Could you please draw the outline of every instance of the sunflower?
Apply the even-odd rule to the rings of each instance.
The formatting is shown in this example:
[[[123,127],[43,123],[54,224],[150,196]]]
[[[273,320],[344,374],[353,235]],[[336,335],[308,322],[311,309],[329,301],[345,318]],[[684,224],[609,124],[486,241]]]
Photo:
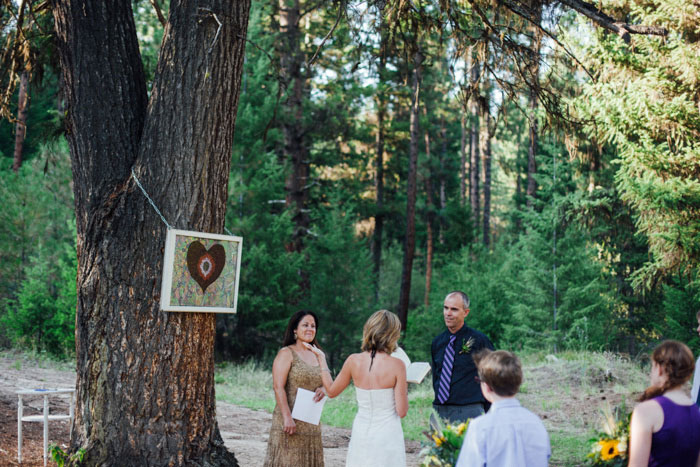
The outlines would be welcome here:
[[[620,453],[618,449],[619,440],[600,440],[599,443],[601,447],[601,460],[609,460],[619,456]]]
[[[467,427],[467,425],[466,423],[462,423],[457,426],[457,433],[458,435],[462,435],[465,431]]]

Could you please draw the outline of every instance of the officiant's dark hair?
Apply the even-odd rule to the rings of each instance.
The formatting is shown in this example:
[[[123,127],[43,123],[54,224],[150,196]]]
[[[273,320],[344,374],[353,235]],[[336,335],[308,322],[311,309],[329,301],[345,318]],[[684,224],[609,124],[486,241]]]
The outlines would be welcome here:
[[[296,343],[296,337],[294,336],[294,332],[303,318],[308,315],[312,316],[316,325],[316,333],[312,342],[312,345],[321,348],[317,342],[317,338],[319,326],[319,321],[317,315],[313,312],[309,310],[298,310],[289,320],[283,339],[283,347],[291,345]]]
[[[646,389],[638,401],[645,401],[661,395],[667,391],[676,387],[681,386],[687,382],[693,374],[695,361],[691,350],[684,343],[673,340],[666,340],[656,347],[652,355],[653,362],[660,367],[663,372],[667,377],[665,383],[661,386],[652,386]]]

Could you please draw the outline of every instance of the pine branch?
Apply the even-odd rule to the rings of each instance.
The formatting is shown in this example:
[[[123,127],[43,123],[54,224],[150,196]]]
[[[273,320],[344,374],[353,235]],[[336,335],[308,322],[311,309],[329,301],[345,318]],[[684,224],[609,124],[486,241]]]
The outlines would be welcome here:
[[[588,17],[600,26],[610,30],[618,34],[625,42],[629,42],[630,38],[630,34],[653,35],[665,36],[668,35],[668,29],[661,27],[638,25],[634,25],[619,21],[617,21],[597,8],[593,4],[580,0],[559,0],[561,4],[565,5],[583,15]],[[510,5],[510,2],[505,3]]]

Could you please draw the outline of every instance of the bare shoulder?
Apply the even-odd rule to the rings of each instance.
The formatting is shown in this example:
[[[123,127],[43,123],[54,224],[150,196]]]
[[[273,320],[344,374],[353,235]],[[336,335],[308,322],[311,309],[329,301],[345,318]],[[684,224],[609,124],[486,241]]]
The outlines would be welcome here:
[[[397,367],[404,368],[407,366],[406,365],[403,360],[400,359],[396,357],[391,356],[390,355],[388,360],[392,367]]]
[[[653,400],[648,400],[639,404],[634,408],[633,415],[639,419],[645,421],[652,421],[660,417],[663,417],[663,409],[657,401]]]
[[[290,348],[288,347],[284,347],[279,350],[275,360],[279,360],[281,362],[291,361],[293,358],[292,352]]]
[[[350,367],[356,364],[357,360],[359,354],[355,353],[356,354],[350,354],[346,359],[344,363],[344,366],[348,366]]]
[[[354,353],[349,355],[346,361],[349,363],[356,364],[360,363],[363,359],[364,355],[363,351],[359,353]]]
[[[406,374],[407,368],[406,364],[401,359],[394,357],[390,356],[388,360],[389,365],[392,372],[397,375],[402,374]]]

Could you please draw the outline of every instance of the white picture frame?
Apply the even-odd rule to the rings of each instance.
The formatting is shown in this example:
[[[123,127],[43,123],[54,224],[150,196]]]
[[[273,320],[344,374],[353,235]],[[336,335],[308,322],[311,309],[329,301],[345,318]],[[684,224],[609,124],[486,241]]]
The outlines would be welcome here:
[[[240,275],[240,267],[243,237],[170,229],[167,232],[164,256],[160,306],[163,311],[174,312],[236,313]]]

